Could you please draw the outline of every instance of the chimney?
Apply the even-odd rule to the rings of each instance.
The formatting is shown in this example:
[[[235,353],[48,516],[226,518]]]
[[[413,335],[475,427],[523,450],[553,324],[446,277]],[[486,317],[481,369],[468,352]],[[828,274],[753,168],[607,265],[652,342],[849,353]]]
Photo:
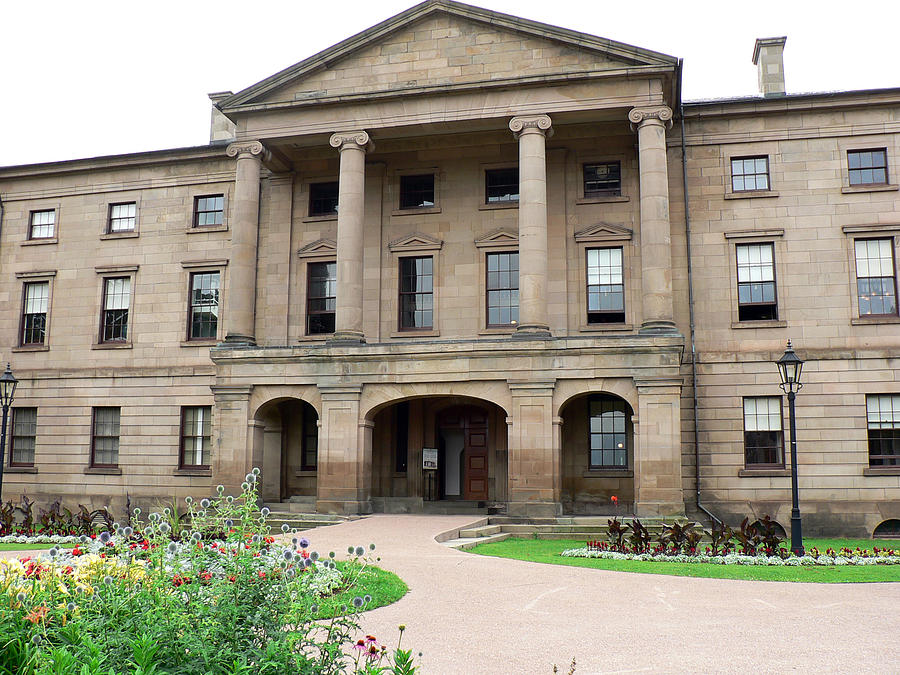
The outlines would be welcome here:
[[[213,103],[211,112],[210,133],[210,143],[221,141],[229,141],[235,138],[236,125],[221,112],[216,106],[217,103],[233,95],[231,91],[208,93],[209,98]]]
[[[786,92],[783,65],[783,51],[787,36],[768,38],[758,38],[755,43],[752,61],[758,68],[758,80],[760,93],[767,97],[784,96]]]

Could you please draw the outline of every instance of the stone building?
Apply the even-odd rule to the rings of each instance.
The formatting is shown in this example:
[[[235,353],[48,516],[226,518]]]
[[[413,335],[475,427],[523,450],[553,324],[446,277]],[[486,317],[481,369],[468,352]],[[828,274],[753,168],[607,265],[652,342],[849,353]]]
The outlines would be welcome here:
[[[206,146],[0,169],[2,207],[0,344],[19,381],[4,475],[4,494],[117,506],[210,492],[219,482],[234,490],[252,466],[262,467],[262,497],[334,513],[422,510],[428,500],[483,504],[512,515],[536,517],[605,512],[615,495],[621,509],[643,516],[697,513],[698,504],[729,521],[768,514],[787,525],[790,503],[784,407],[774,364],[790,337],[806,362],[798,409],[800,489],[807,531],[865,534],[900,514],[900,324],[896,303],[900,89],[785,95],[781,37],[756,41],[761,96],[682,103],[679,58],[446,0],[428,0],[242,91],[213,94],[211,142]]]

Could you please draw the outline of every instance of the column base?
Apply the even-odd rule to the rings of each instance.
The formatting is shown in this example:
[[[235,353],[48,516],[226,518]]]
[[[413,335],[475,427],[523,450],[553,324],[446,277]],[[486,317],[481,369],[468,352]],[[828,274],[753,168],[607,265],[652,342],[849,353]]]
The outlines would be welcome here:
[[[372,503],[368,500],[364,501],[344,501],[322,500],[316,500],[316,513],[344,515],[354,515],[369,514],[373,513]]]
[[[251,335],[231,334],[226,335],[226,336],[223,344],[227,346],[256,346],[255,337]]]
[[[525,502],[509,501],[506,506],[506,514],[512,516],[542,518],[554,518],[562,515],[562,506],[560,502]]]
[[[363,344],[366,342],[364,334],[359,331],[336,331],[327,341],[328,344],[335,345],[346,345]]]
[[[513,339],[548,339],[552,337],[548,326],[539,324],[521,324],[516,327],[516,331],[510,337]]]
[[[663,320],[650,320],[642,323],[638,333],[643,334],[668,334],[677,333],[677,327],[673,321]]]

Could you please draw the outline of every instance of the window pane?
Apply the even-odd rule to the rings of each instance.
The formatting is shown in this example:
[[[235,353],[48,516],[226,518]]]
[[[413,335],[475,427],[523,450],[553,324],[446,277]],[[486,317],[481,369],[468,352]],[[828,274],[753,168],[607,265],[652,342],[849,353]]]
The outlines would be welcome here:
[[[498,270],[488,272],[487,279],[487,326],[508,326],[518,319],[518,252],[508,252],[506,253],[489,253],[486,260],[488,270]]]
[[[746,465],[783,465],[783,429],[781,413],[782,397],[743,398],[745,461]]]
[[[321,262],[308,264],[307,319],[307,334],[313,335],[333,333],[335,328],[336,286],[336,262]]]
[[[92,465],[99,465],[116,466],[118,462],[120,424],[120,408],[94,408],[93,420],[92,449]]]
[[[310,184],[310,189],[309,216],[324,215],[329,215],[337,213],[338,207],[339,184],[336,180],[332,182],[316,183]]]
[[[518,168],[512,168],[510,169],[494,169],[485,171],[485,182],[486,186],[485,199],[486,203],[518,201],[519,197],[519,183]]]
[[[412,208],[429,207],[434,206],[434,174],[428,174],[426,175],[401,176],[400,183],[400,208]]]
[[[10,459],[10,465],[29,466],[34,465],[34,459],[36,432],[37,408],[13,408],[12,413]]]
[[[200,406],[198,407],[186,407],[182,409],[182,443],[183,453],[181,461],[181,466],[208,466],[210,462],[211,412],[211,406]]]
[[[623,250],[619,248],[605,248],[603,249],[588,249],[587,254],[587,297],[588,323],[621,323],[625,322],[624,307],[623,261]]]
[[[29,233],[29,238],[33,239],[46,238],[51,238],[54,236],[55,220],[55,210],[46,210],[42,211],[35,211],[31,213],[31,217]]]
[[[432,274],[433,270],[433,261],[431,256],[414,258],[401,258],[400,263],[400,313],[399,322],[402,329],[414,328],[421,329],[431,328],[433,324],[433,298],[432,294],[433,284]]]
[[[110,213],[109,232],[133,231],[135,229],[136,215],[136,203],[126,203],[124,204],[115,204],[110,206]]]

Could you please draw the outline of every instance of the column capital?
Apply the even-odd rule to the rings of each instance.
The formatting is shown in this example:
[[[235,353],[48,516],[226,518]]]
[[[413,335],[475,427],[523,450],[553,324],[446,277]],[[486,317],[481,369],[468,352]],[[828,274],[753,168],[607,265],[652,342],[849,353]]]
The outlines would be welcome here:
[[[361,149],[364,151],[370,151],[374,149],[374,145],[368,133],[364,130],[338,132],[333,134],[329,140],[329,144],[333,147],[342,150],[349,148],[347,147]]]
[[[535,115],[531,116],[519,116],[513,117],[509,123],[509,128],[517,137],[524,133],[539,133],[549,138],[553,133],[551,118],[547,115]]]
[[[663,126],[669,130],[672,126],[673,110],[667,106],[662,105],[652,106],[636,107],[631,109],[628,114],[628,119],[632,124],[632,128],[638,128],[646,124],[657,124]]]
[[[265,159],[268,152],[260,141],[254,140],[249,141],[240,141],[229,144],[226,149],[227,156],[240,158],[245,157],[258,157],[261,161]]]

